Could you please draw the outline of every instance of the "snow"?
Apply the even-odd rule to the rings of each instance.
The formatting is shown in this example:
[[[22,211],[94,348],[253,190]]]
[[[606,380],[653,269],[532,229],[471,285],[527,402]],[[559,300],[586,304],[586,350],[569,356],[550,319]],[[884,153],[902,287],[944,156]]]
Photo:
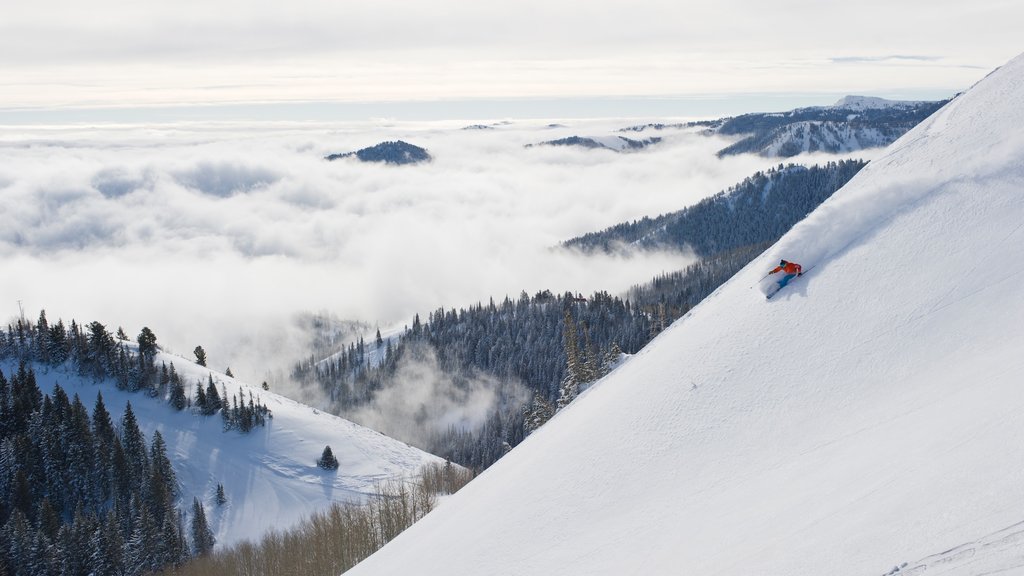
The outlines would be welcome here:
[[[608,136],[594,136],[589,138],[607,148],[618,151],[622,151],[628,149],[628,140],[623,137],[615,135]]]
[[[878,109],[896,107],[909,107],[921,104],[923,102],[917,101],[908,101],[890,100],[885,98],[864,96],[848,95],[836,102],[832,107],[857,110]]]
[[[896,143],[763,255],[451,499],[351,572],[355,575],[474,573],[588,575],[637,574],[790,575],[827,573],[881,575],[904,563],[907,573],[963,575],[1000,571],[1021,573],[1020,537],[1024,497],[1024,353],[1024,125],[1024,57],[1018,57],[951,102]],[[817,267],[767,302],[754,286],[782,258]]]
[[[803,153],[819,150],[829,150],[839,154],[847,154],[860,151],[866,148],[883,147],[891,140],[876,127],[856,125],[841,122],[827,121],[804,121],[792,123],[778,130],[771,143],[764,147],[762,154],[768,156],[786,156],[784,150],[791,148],[796,144],[796,148]]]
[[[271,410],[273,418],[246,434],[235,431],[224,432],[220,415],[205,416],[186,410],[179,413],[163,400],[119,390],[110,382],[94,383],[63,371],[36,366],[38,383],[43,393],[50,393],[58,382],[72,398],[77,393],[91,413],[98,391],[103,394],[104,402],[115,423],[120,419],[129,400],[148,442],[156,429],[161,431],[180,486],[179,508],[190,513],[193,496],[202,500],[219,547],[247,539],[256,540],[271,529],[284,530],[336,501],[358,501],[374,493],[378,482],[411,477],[425,464],[442,460],[379,433],[197,365],[181,357],[160,353],[155,362],[172,363],[186,385],[186,392],[194,396],[195,383],[200,380],[205,386],[211,373],[220,391],[222,383],[229,397],[242,392],[247,402],[249,391]],[[314,465],[327,444],[341,464],[337,472],[322,470]],[[228,503],[218,507],[214,498],[217,484],[223,485]],[[9,362],[0,362],[0,366],[6,375],[17,369]]]

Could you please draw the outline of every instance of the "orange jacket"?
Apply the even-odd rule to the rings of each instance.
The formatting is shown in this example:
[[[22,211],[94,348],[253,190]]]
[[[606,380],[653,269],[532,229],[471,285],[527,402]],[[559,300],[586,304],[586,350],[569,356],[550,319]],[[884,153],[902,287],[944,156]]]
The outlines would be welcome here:
[[[783,271],[787,274],[802,274],[802,269],[801,265],[791,262],[786,261],[785,266],[778,266],[769,272],[769,274],[773,274],[780,271]]]

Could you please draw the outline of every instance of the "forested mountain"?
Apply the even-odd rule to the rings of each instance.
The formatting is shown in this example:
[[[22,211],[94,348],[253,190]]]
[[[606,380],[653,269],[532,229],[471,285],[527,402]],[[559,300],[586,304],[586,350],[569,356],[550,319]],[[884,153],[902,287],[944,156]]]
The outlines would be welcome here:
[[[588,251],[597,250],[611,252],[624,248],[663,249],[668,248],[689,249],[704,258],[728,251],[776,239],[852,178],[866,163],[860,160],[843,160],[809,167],[791,164],[756,173],[742,182],[682,210],[652,218],[619,224],[602,231],[567,240],[563,246]]]
[[[769,157],[789,157],[808,152],[846,153],[866,148],[887,146],[944,105],[948,100],[932,102],[889,101],[877,98],[851,97],[847,96],[832,106],[805,107],[782,113],[755,113],[691,124],[705,128],[706,133],[730,136],[744,136],[741,140],[719,151],[718,156],[753,153]]]
[[[363,162],[380,162],[397,165],[415,164],[430,161],[431,157],[426,149],[400,140],[396,141],[386,141],[370,147],[364,148],[354,152],[331,154],[325,157],[327,161],[332,161],[345,158],[354,157]]]

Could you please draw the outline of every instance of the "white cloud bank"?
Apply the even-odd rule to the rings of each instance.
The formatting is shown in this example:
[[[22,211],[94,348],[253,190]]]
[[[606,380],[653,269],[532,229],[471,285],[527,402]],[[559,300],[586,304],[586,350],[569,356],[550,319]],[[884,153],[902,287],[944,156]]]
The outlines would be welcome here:
[[[561,128],[525,122],[482,131],[437,124],[242,127],[207,125],[89,129],[30,129],[6,133],[0,147],[0,309],[16,314],[19,299],[29,311],[46,308],[51,317],[95,319],[134,334],[148,324],[164,346],[187,357],[197,343],[206,348],[212,366],[256,381],[304,354],[307,342],[295,332],[294,317],[304,311],[320,311],[383,326],[408,323],[413,315],[541,289],[616,292],[687,263],[679,254],[654,254],[642,258],[586,257],[549,249],[562,240],[625,220],[680,209],[771,163],[754,157],[716,159],[713,154],[724,142],[693,135],[667,133],[665,143],[636,154],[522,145],[572,134],[601,135],[627,122],[592,122]],[[321,159],[326,153],[352,150],[397,137],[429,149],[435,160],[427,165],[400,167]]]

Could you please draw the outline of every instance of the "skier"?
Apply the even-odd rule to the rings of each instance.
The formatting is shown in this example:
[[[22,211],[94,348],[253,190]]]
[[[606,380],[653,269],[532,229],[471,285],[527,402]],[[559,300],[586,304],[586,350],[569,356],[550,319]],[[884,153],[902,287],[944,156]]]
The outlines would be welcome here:
[[[802,275],[802,268],[800,264],[789,262],[785,260],[781,260],[779,266],[770,271],[769,276],[778,272],[784,272],[784,276],[778,281],[778,290],[784,287],[794,278]]]

